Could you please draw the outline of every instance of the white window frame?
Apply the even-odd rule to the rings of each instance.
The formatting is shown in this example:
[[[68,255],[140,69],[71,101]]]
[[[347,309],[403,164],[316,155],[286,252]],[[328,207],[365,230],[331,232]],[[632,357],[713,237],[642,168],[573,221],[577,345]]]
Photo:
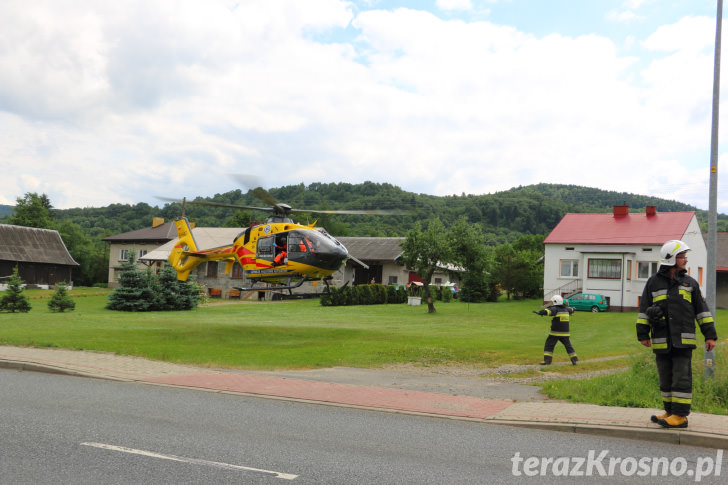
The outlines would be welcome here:
[[[637,261],[637,280],[647,280],[651,276],[656,273],[659,269],[659,262],[655,261]],[[647,265],[648,274],[645,278],[641,274],[641,268],[645,266]]]
[[[559,278],[579,278],[579,259],[559,259]],[[564,274],[563,270],[565,263],[569,263],[569,269],[568,274]],[[576,269],[576,271],[573,270]]]

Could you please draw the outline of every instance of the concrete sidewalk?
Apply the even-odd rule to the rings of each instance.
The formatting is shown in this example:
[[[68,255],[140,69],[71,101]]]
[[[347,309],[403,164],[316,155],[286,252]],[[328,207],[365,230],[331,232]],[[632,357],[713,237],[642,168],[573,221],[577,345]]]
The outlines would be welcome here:
[[[219,392],[404,413],[471,420],[496,424],[532,427],[562,431],[594,434],[722,449],[728,448],[728,417],[697,413],[690,414],[688,430],[667,430],[650,422],[649,416],[663,412],[657,409],[607,407],[588,404],[574,404],[551,400],[525,401],[504,398],[492,399],[462,394],[452,394],[412,388],[404,389],[387,385],[363,385],[297,377],[280,376],[275,373],[262,373],[206,369],[111,354],[94,352],[0,346],[0,367],[16,369],[49,372],[122,381],[179,387]]]

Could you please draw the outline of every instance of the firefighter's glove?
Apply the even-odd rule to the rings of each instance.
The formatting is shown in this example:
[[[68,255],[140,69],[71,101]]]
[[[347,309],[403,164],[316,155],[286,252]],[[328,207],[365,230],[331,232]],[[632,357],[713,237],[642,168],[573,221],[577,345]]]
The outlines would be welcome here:
[[[646,314],[651,324],[658,323],[662,322],[664,315],[663,311],[661,307],[657,305],[652,305],[646,309]]]
[[[533,313],[540,315],[546,315],[546,310],[542,309],[540,310],[533,310]]]

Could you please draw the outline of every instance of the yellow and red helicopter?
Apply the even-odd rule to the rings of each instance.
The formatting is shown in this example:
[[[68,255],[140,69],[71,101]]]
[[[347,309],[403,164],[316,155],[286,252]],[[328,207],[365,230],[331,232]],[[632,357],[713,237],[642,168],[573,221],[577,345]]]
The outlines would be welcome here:
[[[192,269],[205,261],[226,261],[225,273],[229,275],[235,262],[239,263],[246,277],[252,281],[251,288],[238,288],[245,291],[254,290],[291,290],[300,286],[306,281],[323,280],[328,287],[333,275],[349,257],[354,259],[340,242],[314,223],[307,225],[295,223],[289,216],[294,213],[349,214],[372,214],[383,215],[402,214],[402,211],[373,210],[299,210],[278,202],[264,189],[258,187],[251,192],[271,207],[260,207],[228,204],[204,201],[183,201],[183,216],[176,220],[178,239],[168,258],[169,263],[177,272],[179,280],[186,281]],[[206,249],[198,248],[189,221],[184,215],[184,204],[202,205],[240,210],[259,210],[271,213],[264,222],[253,223],[242,231],[229,245]],[[267,287],[256,287],[256,283],[266,283],[272,285]]]

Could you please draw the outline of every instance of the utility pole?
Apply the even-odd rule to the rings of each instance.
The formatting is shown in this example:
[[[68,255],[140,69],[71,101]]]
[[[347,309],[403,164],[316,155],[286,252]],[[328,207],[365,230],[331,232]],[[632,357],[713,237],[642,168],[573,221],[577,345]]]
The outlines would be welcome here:
[[[716,31],[714,62],[714,71],[713,90],[710,168],[709,207],[708,217],[707,274],[706,297],[707,303],[712,314],[716,315],[716,290],[717,234],[717,188],[718,166],[718,137],[719,115],[720,66],[722,19],[722,0],[717,0]],[[705,351],[706,377],[712,377],[713,369],[713,353]]]
[[[721,35],[722,19],[722,0],[717,0],[717,10],[716,33],[714,64],[713,94],[712,105],[712,119],[711,142],[709,194],[708,234],[707,276],[706,299],[711,311],[715,316],[716,304],[716,284],[717,212],[717,188],[718,166],[718,141],[719,107],[720,70]]]

